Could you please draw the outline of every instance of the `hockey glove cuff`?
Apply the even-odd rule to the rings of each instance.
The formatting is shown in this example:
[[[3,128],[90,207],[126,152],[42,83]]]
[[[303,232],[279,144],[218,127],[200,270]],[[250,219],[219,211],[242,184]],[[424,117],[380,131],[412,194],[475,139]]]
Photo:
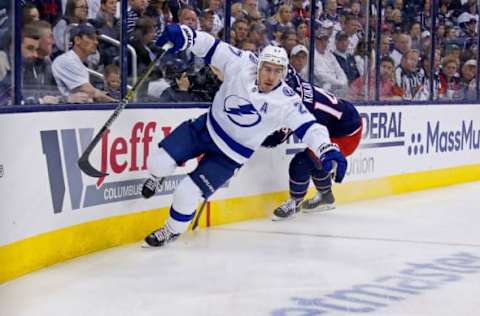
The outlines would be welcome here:
[[[343,179],[346,173],[347,167],[347,161],[343,154],[340,151],[337,145],[332,143],[331,143],[321,145],[318,149],[317,152],[321,165],[322,169],[327,172],[333,174],[334,181],[340,183]]]
[[[173,48],[170,49],[169,52],[176,53],[192,47],[193,46],[196,35],[195,31],[188,26],[184,25],[176,24],[166,25],[164,32],[157,40],[155,44],[159,47],[162,47],[165,43],[170,42],[173,44]]]

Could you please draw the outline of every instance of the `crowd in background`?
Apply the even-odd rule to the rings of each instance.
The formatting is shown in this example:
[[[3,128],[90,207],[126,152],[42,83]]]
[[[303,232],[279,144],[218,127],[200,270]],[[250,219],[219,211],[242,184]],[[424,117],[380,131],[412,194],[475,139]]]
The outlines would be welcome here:
[[[239,0],[231,3],[230,43],[236,47],[257,53],[268,44],[278,45],[285,48],[295,69],[306,79],[326,90],[353,101],[374,99],[378,81],[380,100],[460,100],[477,98],[477,69],[478,37],[477,30],[478,14],[476,0],[440,0],[434,33],[432,29],[431,0],[420,1],[406,0],[382,0],[379,57],[376,53],[377,8],[365,0],[318,0],[311,33],[310,0]],[[22,71],[22,104],[86,103],[91,102],[113,102],[120,98],[120,48],[104,38],[120,41],[120,12],[118,0],[23,0],[22,5],[22,35],[21,39]],[[182,23],[221,39],[225,39],[225,0],[128,0],[127,33],[128,43],[136,52],[136,66],[139,77],[159,52],[154,41],[169,23]],[[156,67],[149,81],[139,92],[137,100],[145,102],[210,102],[221,81],[221,75],[186,50],[179,54],[166,56]],[[4,105],[11,104],[12,94],[13,50],[11,9],[5,4],[0,10],[0,102]],[[133,81],[132,54],[128,55],[130,85]],[[309,53],[313,53],[313,78],[309,78]],[[313,48],[309,36],[314,35]],[[377,59],[380,66],[377,79]],[[436,51],[432,54],[432,41]]]

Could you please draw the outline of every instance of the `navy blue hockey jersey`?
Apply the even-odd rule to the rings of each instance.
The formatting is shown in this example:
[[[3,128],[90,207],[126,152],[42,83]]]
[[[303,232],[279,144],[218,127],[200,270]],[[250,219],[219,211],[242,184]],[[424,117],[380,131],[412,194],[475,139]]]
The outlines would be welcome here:
[[[340,137],[349,135],[355,132],[361,125],[361,119],[359,114],[354,105],[350,102],[346,100],[338,98],[334,95],[326,91],[303,80],[293,68],[289,66],[287,77],[285,78],[286,83],[298,93],[302,99],[303,103],[315,117],[317,122],[327,127],[331,137]]]

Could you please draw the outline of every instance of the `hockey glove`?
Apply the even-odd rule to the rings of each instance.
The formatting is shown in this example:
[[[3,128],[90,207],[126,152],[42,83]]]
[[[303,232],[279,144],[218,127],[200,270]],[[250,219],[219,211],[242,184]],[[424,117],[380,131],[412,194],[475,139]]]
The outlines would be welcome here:
[[[161,47],[168,42],[171,42],[174,46],[168,51],[172,53],[176,53],[184,50],[193,46],[194,41],[196,34],[194,30],[189,27],[185,25],[175,24],[166,25],[165,29],[160,37],[156,40],[156,46]]]
[[[340,151],[336,144],[331,143],[329,144],[324,144],[320,146],[317,152],[322,168],[325,171],[333,174],[334,181],[340,183],[343,179],[346,173],[347,167],[347,161],[344,156]]]
[[[262,142],[261,146],[271,148],[273,148],[286,141],[288,138],[292,133],[293,132],[289,129],[287,128],[283,128],[274,132],[270,135]]]

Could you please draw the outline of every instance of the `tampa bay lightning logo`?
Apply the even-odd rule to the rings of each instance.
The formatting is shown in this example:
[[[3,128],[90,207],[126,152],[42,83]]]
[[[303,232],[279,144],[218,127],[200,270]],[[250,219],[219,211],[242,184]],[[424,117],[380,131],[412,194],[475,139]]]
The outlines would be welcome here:
[[[283,87],[283,90],[282,90],[285,95],[290,97],[291,96],[295,95],[295,93],[291,88],[287,87]]]
[[[225,100],[224,106],[224,110],[227,114],[227,116],[231,122],[239,126],[244,127],[251,127],[257,125],[261,120],[261,116],[255,108],[251,102],[244,98],[240,97],[236,95],[229,95]]]

